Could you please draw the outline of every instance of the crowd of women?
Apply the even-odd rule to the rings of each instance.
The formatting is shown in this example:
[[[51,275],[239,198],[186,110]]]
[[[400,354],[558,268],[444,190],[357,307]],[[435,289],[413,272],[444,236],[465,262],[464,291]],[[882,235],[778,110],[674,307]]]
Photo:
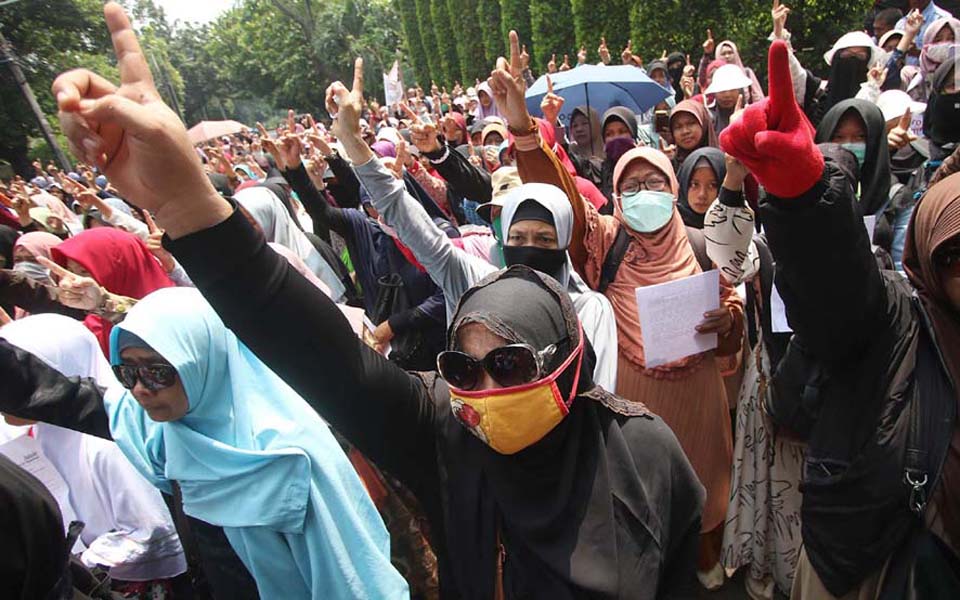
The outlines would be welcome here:
[[[644,65],[628,46],[621,57],[663,87],[665,99],[641,115],[623,107],[577,107],[561,120],[564,100],[550,88],[534,118],[524,96],[534,77],[516,34],[487,81],[465,90],[410,89],[400,105],[381,107],[363,96],[363,62],[357,59],[353,85],[329,85],[326,124],[290,111],[286,123],[192,145],[179,118],[159,98],[129,19],[115,2],[104,8],[121,72],[119,86],[86,69],[66,72],[53,83],[61,125],[80,164],[68,174],[36,162],[33,179],[14,178],[0,187],[0,409],[7,422],[0,431],[0,535],[8,552],[3,586],[15,598],[461,598],[691,598],[741,571],[749,598],[960,598],[960,191],[959,21],[928,0],[910,0],[907,11],[878,7],[869,32],[848,32],[824,56],[826,66],[800,64],[790,45],[789,8],[774,1],[766,87],[730,40],[716,43],[709,31],[699,63],[678,52]],[[720,272],[715,302],[690,335],[716,337],[714,348],[660,365],[646,354],[637,290],[715,270]]]

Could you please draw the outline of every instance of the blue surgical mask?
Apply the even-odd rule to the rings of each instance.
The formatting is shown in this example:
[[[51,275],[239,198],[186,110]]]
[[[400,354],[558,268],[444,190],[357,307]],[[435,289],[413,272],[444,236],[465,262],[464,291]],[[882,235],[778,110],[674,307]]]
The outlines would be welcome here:
[[[669,222],[673,214],[674,196],[669,192],[642,190],[635,193],[622,195],[621,200],[622,212],[627,225],[632,229],[640,233],[650,233],[659,230]]]
[[[37,262],[24,260],[16,263],[13,267],[13,270],[21,273],[34,280],[47,283],[51,282],[48,270]]]
[[[862,169],[866,156],[866,143],[862,142],[856,142],[852,143],[843,143],[841,146],[851,152],[856,157],[859,167]]]

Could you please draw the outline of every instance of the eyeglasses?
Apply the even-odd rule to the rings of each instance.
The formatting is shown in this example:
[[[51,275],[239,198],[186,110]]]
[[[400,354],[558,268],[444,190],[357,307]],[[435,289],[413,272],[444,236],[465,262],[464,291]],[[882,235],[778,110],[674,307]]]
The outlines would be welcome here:
[[[175,384],[177,377],[177,371],[173,366],[165,364],[155,364],[151,365],[113,365],[112,369],[119,382],[127,389],[133,389],[138,379],[148,390],[155,392]]]
[[[631,179],[624,181],[620,187],[621,194],[634,194],[642,190],[657,191],[663,191],[667,185],[667,180],[661,176],[657,175],[650,175],[644,180]]]
[[[474,390],[482,379],[482,372],[486,371],[500,386],[511,387],[533,382],[540,378],[546,364],[557,351],[557,344],[552,344],[538,352],[532,346],[525,344],[512,344],[493,349],[483,359],[477,359],[465,353],[457,351],[445,351],[438,354],[437,365],[441,377],[454,387],[463,390]]]

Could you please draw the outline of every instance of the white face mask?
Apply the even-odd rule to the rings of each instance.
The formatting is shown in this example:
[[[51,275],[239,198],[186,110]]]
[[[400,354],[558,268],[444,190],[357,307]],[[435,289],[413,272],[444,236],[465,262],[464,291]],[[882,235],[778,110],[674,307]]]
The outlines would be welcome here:
[[[48,270],[38,263],[33,261],[22,260],[13,266],[13,270],[22,273],[33,280],[46,282],[50,281],[49,272]]]
[[[640,233],[649,233],[657,231],[666,225],[672,219],[674,200],[672,193],[660,191],[640,190],[637,193],[621,195],[621,205],[624,219],[630,228]]]
[[[956,50],[958,45],[954,42],[943,42],[924,46],[923,52],[929,60],[938,64],[942,64],[956,54]]]

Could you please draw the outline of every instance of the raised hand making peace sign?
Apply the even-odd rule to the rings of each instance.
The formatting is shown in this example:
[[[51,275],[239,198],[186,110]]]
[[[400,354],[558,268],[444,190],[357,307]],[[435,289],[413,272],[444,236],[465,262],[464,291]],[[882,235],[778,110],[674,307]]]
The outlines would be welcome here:
[[[75,155],[98,165],[124,197],[141,207],[153,211],[174,237],[217,224],[231,214],[231,206],[220,198],[206,176],[179,117],[162,102],[130,22],[120,5],[110,1],[103,9],[117,58],[121,84],[117,87],[106,79],[88,70],[73,70],[59,76],[51,87],[58,105],[61,126]],[[153,178],[152,173],[162,174]]]
[[[519,55],[520,51],[518,37],[516,31],[510,31],[509,35],[510,47],[510,63],[503,57],[498,58],[496,68],[491,74],[489,81],[492,93],[502,116],[506,119],[508,126],[518,130],[527,130],[530,119],[524,96],[526,85],[521,72]]]

